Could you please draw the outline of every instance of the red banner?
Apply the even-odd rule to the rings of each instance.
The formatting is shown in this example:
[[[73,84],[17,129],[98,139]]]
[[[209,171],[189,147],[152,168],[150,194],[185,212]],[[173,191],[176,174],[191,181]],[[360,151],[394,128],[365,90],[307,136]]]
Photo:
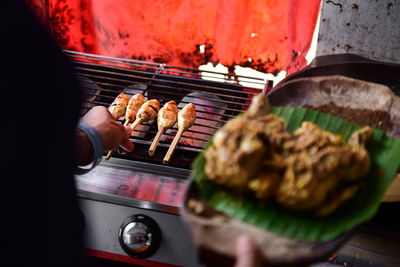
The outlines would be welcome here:
[[[248,66],[263,72],[275,74],[281,70],[286,70],[289,74],[306,66],[305,56],[310,46],[320,6],[320,0],[271,0],[267,1],[247,0],[137,0],[104,0],[100,1],[86,0],[33,0],[28,3],[45,25],[49,27],[57,43],[64,49],[99,54],[107,56],[142,60],[195,68],[208,62],[224,64],[232,70],[235,65]]]

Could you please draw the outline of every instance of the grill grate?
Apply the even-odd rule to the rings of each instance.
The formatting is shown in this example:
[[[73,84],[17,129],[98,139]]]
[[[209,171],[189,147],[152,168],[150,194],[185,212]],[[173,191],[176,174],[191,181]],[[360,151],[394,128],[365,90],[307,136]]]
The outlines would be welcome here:
[[[117,95],[122,91],[128,94],[141,93],[148,99],[156,98],[160,103],[160,107],[170,100],[175,100],[179,108],[190,102],[196,104],[196,124],[185,132],[178,145],[170,165],[176,165],[180,167],[189,168],[194,156],[199,153],[210,138],[226,121],[234,117],[248,108],[253,96],[260,93],[264,93],[272,88],[272,83],[259,78],[250,77],[214,72],[127,59],[114,58],[90,54],[68,51],[64,51],[71,61],[80,80],[84,93],[85,102],[82,107],[81,115],[85,114],[89,109],[96,105],[109,106]],[[164,155],[177,131],[177,125],[167,131],[161,140],[154,156],[149,158],[147,151],[157,132],[156,120],[138,126],[131,137],[131,141],[135,144],[135,150],[129,153],[119,150],[114,155],[115,157],[137,159],[144,161],[161,164]],[[122,124],[123,118],[119,118]]]

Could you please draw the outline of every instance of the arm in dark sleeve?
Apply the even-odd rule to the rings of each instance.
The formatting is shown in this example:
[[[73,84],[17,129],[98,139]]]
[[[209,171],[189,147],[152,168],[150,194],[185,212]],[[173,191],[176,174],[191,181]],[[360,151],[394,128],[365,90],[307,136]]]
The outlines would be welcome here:
[[[76,199],[73,175],[74,162],[73,155],[75,128],[79,117],[80,90],[74,77],[72,69],[63,55],[47,33],[27,10],[20,1],[5,1],[0,11],[0,48],[2,68],[0,72],[2,129],[3,156],[1,162],[1,170],[3,174],[1,199],[5,206],[3,210],[3,226],[6,230],[3,253],[2,263],[9,262],[14,266],[79,266],[82,262],[82,254],[81,236],[83,223]]]

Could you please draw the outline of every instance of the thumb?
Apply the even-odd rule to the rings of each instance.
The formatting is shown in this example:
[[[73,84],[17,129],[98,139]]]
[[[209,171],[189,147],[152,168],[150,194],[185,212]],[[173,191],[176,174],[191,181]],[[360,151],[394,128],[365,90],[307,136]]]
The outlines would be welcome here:
[[[238,238],[236,245],[236,262],[234,266],[235,267],[253,267],[262,266],[261,256],[257,248],[251,238],[247,236],[242,236]]]
[[[121,142],[120,146],[129,152],[133,151],[134,147],[133,143],[128,139],[130,138],[126,138]]]
[[[134,145],[133,144],[129,139],[130,136],[132,132],[132,129],[128,126],[124,126],[125,130],[125,136],[120,144],[121,147],[130,152],[134,149]]]

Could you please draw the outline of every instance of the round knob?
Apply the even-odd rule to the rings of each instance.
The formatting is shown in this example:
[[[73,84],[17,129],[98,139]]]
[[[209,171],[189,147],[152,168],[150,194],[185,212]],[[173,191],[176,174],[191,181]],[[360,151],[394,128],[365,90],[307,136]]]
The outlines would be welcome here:
[[[121,246],[127,254],[133,257],[140,258],[144,258],[153,255],[158,248],[161,240],[161,233],[160,229],[158,225],[154,220],[147,216],[143,215],[134,215],[127,218],[121,226],[119,232],[119,239]]]

